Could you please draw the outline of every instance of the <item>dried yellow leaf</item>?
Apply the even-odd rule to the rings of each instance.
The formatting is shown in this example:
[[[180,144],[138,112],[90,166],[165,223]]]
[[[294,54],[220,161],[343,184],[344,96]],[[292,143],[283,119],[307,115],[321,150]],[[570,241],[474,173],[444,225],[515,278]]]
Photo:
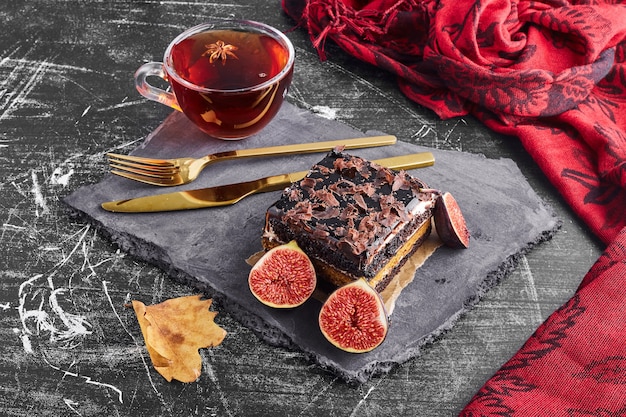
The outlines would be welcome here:
[[[169,382],[173,379],[183,382],[195,382],[201,374],[201,359],[198,349],[220,345],[227,333],[213,321],[217,313],[209,311],[212,299],[202,300],[200,295],[183,297],[167,300],[159,304],[147,306],[142,302],[133,300],[132,304],[140,326],[149,355],[156,370]]]

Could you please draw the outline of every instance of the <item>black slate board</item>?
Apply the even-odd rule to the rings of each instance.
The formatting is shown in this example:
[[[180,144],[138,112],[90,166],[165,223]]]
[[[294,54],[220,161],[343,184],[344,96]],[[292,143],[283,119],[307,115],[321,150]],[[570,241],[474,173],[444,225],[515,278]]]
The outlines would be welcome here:
[[[157,188],[109,175],[99,183],[79,189],[65,199],[74,213],[97,226],[124,250],[167,271],[170,275],[217,299],[219,304],[269,343],[302,350],[318,364],[348,381],[364,382],[374,374],[386,372],[396,365],[419,355],[421,347],[452,326],[455,320],[516,265],[517,259],[534,245],[553,236],[560,222],[530,187],[512,160],[490,160],[478,155],[431,149],[401,142],[393,146],[349,151],[356,155],[373,159],[427,150],[435,153],[436,163],[433,167],[410,171],[431,186],[451,192],[462,207],[472,236],[470,248],[466,250],[438,249],[417,272],[414,281],[405,289],[396,303],[388,336],[380,347],[366,354],[349,354],[336,349],[323,338],[317,326],[317,319],[320,303],[312,299],[297,309],[286,311],[268,308],[255,300],[247,288],[247,275],[250,268],[245,259],[261,249],[260,240],[265,211],[279,196],[279,192],[254,195],[230,207],[163,213],[139,214],[113,214],[100,209],[101,202],[157,193],[172,192],[172,188]],[[364,134],[336,121],[323,118],[285,102],[276,119],[262,133],[241,141],[221,141],[209,138],[192,126],[182,114],[174,112],[132,154],[159,157],[194,156],[231,149],[356,137]],[[176,189],[192,189],[254,179],[263,176],[307,169],[324,156],[319,154],[311,154],[224,162],[207,168],[199,180]]]

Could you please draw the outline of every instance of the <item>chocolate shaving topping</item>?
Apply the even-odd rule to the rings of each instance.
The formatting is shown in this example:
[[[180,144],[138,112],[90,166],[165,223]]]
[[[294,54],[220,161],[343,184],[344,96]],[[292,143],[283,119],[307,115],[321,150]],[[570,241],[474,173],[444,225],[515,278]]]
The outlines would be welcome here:
[[[399,172],[399,173],[394,176],[394,179],[392,185],[392,191],[397,191],[401,189],[408,190],[410,187],[410,181],[408,180],[406,172],[402,171]]]
[[[300,223],[304,223],[308,221],[313,218],[312,210],[312,206],[310,202],[305,200],[297,202],[295,206],[286,213],[286,218],[297,219]]]
[[[300,190],[293,187],[292,187],[287,190],[288,197],[290,201],[298,201],[302,199],[302,193]]]
[[[352,194],[356,192],[356,186],[354,182],[342,178],[341,180],[336,183],[332,184],[328,186],[329,189],[337,194],[341,195]]]
[[[379,224],[385,227],[390,228],[394,226],[398,221],[399,216],[393,212],[388,207],[387,209],[379,212],[376,217]]]
[[[354,165],[352,161],[350,159],[340,158],[336,158],[333,164],[334,167],[336,171],[342,174],[347,170],[351,169]]]
[[[376,191],[376,189],[372,183],[371,182],[367,182],[367,183],[357,185],[355,191],[361,194],[367,195],[370,198],[375,195]]]
[[[407,205],[413,208],[418,207],[415,199],[435,201],[433,194],[419,192],[426,185],[403,171],[398,173],[368,162],[360,158],[337,152],[331,152],[326,158],[312,168],[308,175],[283,193],[282,199],[276,204],[283,212],[283,222],[297,225],[296,228],[311,233],[312,237],[338,249],[358,256],[384,240],[400,222],[410,222],[415,215],[408,210]]]
[[[341,212],[339,207],[329,207],[323,210],[315,211],[315,217],[318,219],[322,220],[331,219],[339,217]],[[326,225],[322,223],[321,225],[326,226]]]
[[[322,175],[327,175],[331,173],[332,171],[329,167],[322,165],[316,165],[316,167]]]
[[[361,159],[356,159],[356,165],[358,170],[362,177],[366,180],[370,178],[371,174],[370,168],[365,160]]]
[[[301,187],[305,189],[310,188],[314,188],[317,182],[314,178],[308,177],[306,177],[300,181],[300,183]]]
[[[348,203],[343,209],[339,215],[339,219],[345,221],[356,218],[359,214],[359,210],[358,209],[354,204]]]
[[[359,207],[365,211],[366,209],[367,211],[367,205],[362,195],[357,193],[358,194],[354,194],[353,198],[358,207]]]
[[[330,190],[326,189],[321,189],[316,191],[316,198],[317,198],[329,206],[333,207],[338,206],[339,206],[340,203]]]

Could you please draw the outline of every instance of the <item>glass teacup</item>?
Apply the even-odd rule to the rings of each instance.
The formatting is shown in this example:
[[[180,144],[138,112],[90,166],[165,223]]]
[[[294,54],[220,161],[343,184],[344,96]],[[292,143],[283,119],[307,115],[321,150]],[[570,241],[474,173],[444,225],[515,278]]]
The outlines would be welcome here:
[[[167,48],[162,63],[152,62],[142,65],[135,74],[135,82],[137,89],[143,96],[181,111],[199,128],[212,137],[231,140],[244,138],[256,133],[269,123],[279,110],[292,80],[295,52],[290,40],[281,32],[270,26],[252,21],[227,20],[206,23],[187,30],[174,39]],[[157,76],[168,82],[173,92],[166,91],[147,82],[149,76]]]

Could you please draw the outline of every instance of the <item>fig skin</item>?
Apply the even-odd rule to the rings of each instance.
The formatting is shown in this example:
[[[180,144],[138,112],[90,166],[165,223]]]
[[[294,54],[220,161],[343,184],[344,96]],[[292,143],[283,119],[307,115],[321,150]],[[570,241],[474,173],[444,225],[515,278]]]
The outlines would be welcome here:
[[[248,281],[249,287],[252,293],[261,303],[274,308],[293,308],[303,304],[314,292],[317,282],[315,270],[309,258],[300,248],[295,240],[273,248],[264,254],[252,268],[249,274]]]
[[[454,248],[469,248],[470,234],[460,208],[453,196],[448,192],[444,192],[439,194],[435,202],[434,213],[433,215],[436,229],[439,236],[445,245]]]
[[[322,333],[328,341],[341,350],[353,353],[362,353],[371,351],[380,345],[386,337],[389,325],[387,313],[382,299],[379,293],[369,285],[365,279],[361,278],[353,282],[338,288],[330,295],[321,308],[319,316],[319,325]]]

